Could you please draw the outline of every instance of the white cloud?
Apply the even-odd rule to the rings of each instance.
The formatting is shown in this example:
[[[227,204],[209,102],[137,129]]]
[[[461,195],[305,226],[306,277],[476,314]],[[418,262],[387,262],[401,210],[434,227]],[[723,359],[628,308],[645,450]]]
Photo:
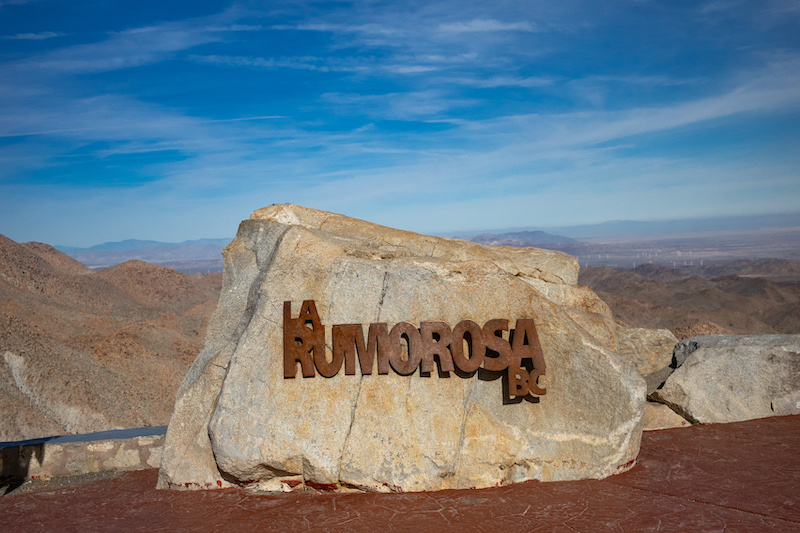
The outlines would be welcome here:
[[[677,78],[665,76],[624,75],[595,75],[582,78],[574,81],[588,82],[615,83],[643,85],[660,86],[674,86],[696,84],[701,82],[702,80],[695,78],[691,79]]]
[[[19,33],[14,35],[10,35],[4,36],[4,39],[15,40],[41,40],[53,38],[58,37],[65,35],[64,33],[47,31],[42,32],[34,33]]]
[[[231,122],[254,121],[269,120],[282,119],[286,119],[290,117],[279,115],[266,115],[264,116],[236,117],[237,118],[221,119],[209,120],[209,122]]]
[[[400,120],[439,121],[447,117],[446,112],[454,108],[474,105],[472,101],[467,99],[450,97],[445,92],[437,90],[424,90],[400,93],[374,94],[355,94],[327,93],[322,95],[322,99],[330,104],[335,105],[344,112],[355,115],[364,114],[371,117]]]
[[[389,27],[374,23],[369,23],[356,25],[348,24],[322,23],[310,23],[293,26],[277,25],[272,27],[275,29],[296,29],[298,30],[343,33],[360,33],[378,35],[395,35],[401,32],[396,28]]]
[[[270,69],[277,69],[284,68],[325,72],[360,72],[368,69],[367,65],[359,65],[349,61],[343,61],[331,58],[321,58],[308,56],[298,57],[271,58],[217,55],[200,56],[191,55],[189,59],[200,62],[212,64],[219,64],[238,67],[254,67]]]
[[[132,28],[111,34],[103,41],[60,48],[31,58],[15,65],[21,69],[33,67],[41,72],[86,73],[104,72],[147,65],[167,59],[182,51],[204,44],[221,41],[226,32],[257,31],[262,29],[261,25],[238,24],[208,24],[206,19],[198,19]],[[32,39],[54,37],[62,35],[51,31],[38,34],[20,34],[6,38]]]
[[[529,22],[525,21],[509,23],[502,22],[492,19],[476,19],[469,21],[457,22],[442,24],[438,27],[440,31],[450,33],[490,32],[503,31],[514,31],[533,32],[535,27]]]
[[[709,2],[699,7],[699,12],[704,14],[725,11],[730,11],[739,7],[742,5],[742,0],[719,0],[715,1]]]
[[[438,70],[438,67],[434,66],[418,65],[386,65],[381,67],[384,71],[399,74],[416,74],[429,72]]]
[[[230,32],[253,31],[260,31],[264,29],[262,25],[235,24],[224,26],[210,26],[206,28],[208,31],[223,32]]]
[[[769,0],[768,4],[772,14],[779,16],[791,15],[796,16],[800,15],[800,5],[793,0]]]
[[[235,67],[252,67],[270,69],[280,69],[284,68],[324,72],[349,72],[377,76],[387,73],[391,74],[408,75],[420,74],[439,70],[441,66],[435,65],[392,63],[376,64],[372,58],[355,58],[315,57],[309,56],[272,58],[218,55],[209,55],[205,56],[191,55],[189,59],[197,62],[230,66]]]
[[[659,107],[635,107],[612,110],[575,111],[566,113],[537,113],[522,115],[497,117],[481,121],[472,121],[466,127],[470,133],[509,146],[516,145],[510,140],[525,135],[526,141],[516,146],[522,152],[537,150],[547,151],[559,147],[583,147],[618,141],[632,136],[675,129],[716,119],[751,113],[767,113],[800,109],[800,93],[795,88],[800,85],[800,57],[790,57],[759,69],[740,73],[736,78],[737,83],[723,92]]]
[[[28,60],[26,64],[45,72],[85,73],[102,72],[140,66],[163,60],[173,53],[191,48],[198,45],[216,41],[220,39],[219,33],[181,27],[177,25],[168,24],[164,26],[137,28],[115,34],[105,41],[62,48]]]
[[[558,79],[550,77],[538,77],[534,76],[530,77],[506,76],[492,76],[485,78],[456,78],[448,79],[449,82],[484,88],[515,87],[524,87],[531,88],[548,86],[554,84]]]

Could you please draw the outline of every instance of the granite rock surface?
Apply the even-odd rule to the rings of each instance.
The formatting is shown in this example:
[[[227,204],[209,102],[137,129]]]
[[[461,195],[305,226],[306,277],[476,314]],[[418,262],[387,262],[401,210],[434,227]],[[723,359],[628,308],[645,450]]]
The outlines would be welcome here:
[[[556,251],[494,247],[400,231],[338,215],[290,205],[275,205],[258,210],[241,224],[237,237],[225,250],[224,282],[219,305],[210,321],[203,349],[179,390],[162,457],[159,488],[193,489],[253,484],[263,486],[302,479],[306,486],[345,487],[379,491],[412,491],[493,486],[532,479],[545,481],[605,477],[630,468],[637,457],[643,424],[645,384],[632,365],[617,355],[617,331],[608,307],[589,289],[577,285],[578,266],[575,258]],[[301,377],[299,364],[294,378],[284,378],[284,302],[291,301],[291,317],[298,317],[302,301],[313,300],[325,330],[326,361],[331,362],[331,325],[360,323],[367,338],[367,324],[385,323],[389,329],[404,321],[419,329],[422,322],[439,321],[453,326],[465,319],[482,326],[490,319],[507,319],[512,329],[517,318],[534,318],[546,370],[537,383],[547,394],[509,397],[503,371],[443,371],[440,357],[433,372],[402,375],[395,368],[386,374],[338,371],[333,377]]]

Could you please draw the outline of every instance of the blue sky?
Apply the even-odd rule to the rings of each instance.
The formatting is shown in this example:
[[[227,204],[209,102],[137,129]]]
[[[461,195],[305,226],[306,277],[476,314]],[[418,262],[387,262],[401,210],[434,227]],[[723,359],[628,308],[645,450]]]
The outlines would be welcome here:
[[[80,246],[130,238],[170,241],[234,235],[238,223],[258,207],[289,201],[419,232],[440,233],[512,227],[564,226],[624,219],[651,220],[800,212],[800,3],[790,0],[688,2],[679,0],[571,1],[239,2],[0,0],[0,232],[16,240]]]

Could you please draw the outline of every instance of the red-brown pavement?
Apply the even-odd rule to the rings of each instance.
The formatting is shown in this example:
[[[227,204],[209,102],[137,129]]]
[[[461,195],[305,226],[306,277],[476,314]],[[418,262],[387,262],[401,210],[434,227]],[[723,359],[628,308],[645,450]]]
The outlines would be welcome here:
[[[638,464],[631,471],[603,480],[546,483],[530,482],[490,489],[397,494],[351,493],[296,493],[261,495],[238,489],[184,492],[155,490],[156,470],[126,473],[111,479],[25,494],[13,494],[0,498],[0,531],[156,531],[169,530],[232,531],[410,531],[545,532],[650,531],[727,532],[800,531],[800,415],[726,424],[706,425],[644,433]]]

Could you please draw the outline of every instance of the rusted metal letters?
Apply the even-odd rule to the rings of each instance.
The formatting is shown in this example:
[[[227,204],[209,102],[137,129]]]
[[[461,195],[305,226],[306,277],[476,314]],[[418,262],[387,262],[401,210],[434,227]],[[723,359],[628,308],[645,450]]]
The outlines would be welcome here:
[[[520,318],[516,320],[515,328],[510,331],[508,319],[491,319],[482,326],[471,320],[461,320],[452,329],[445,322],[435,321],[421,322],[418,328],[407,322],[396,323],[390,330],[386,323],[373,323],[369,325],[366,341],[362,324],[341,324],[332,326],[332,350],[326,352],[325,331],[313,300],[307,300],[302,303],[298,318],[292,318],[291,301],[284,302],[284,378],[295,378],[298,364],[304,378],[313,377],[316,371],[328,378],[335,376],[344,365],[345,375],[356,375],[356,360],[363,375],[373,374],[376,357],[378,374],[388,374],[390,367],[399,375],[410,375],[419,369],[424,374],[430,374],[438,368],[439,373],[459,372],[469,375],[481,369],[493,372],[508,372],[508,396],[545,395],[547,390],[538,385],[538,378],[545,374],[545,363],[534,319]],[[508,340],[503,336],[508,331]]]

